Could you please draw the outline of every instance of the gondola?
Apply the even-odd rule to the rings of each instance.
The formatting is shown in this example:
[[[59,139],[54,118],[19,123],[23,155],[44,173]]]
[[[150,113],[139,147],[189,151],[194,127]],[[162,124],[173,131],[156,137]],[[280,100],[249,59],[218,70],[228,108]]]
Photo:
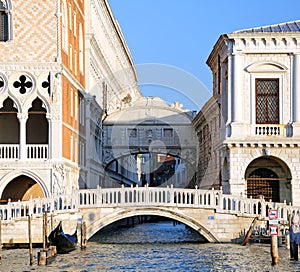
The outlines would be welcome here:
[[[77,243],[77,229],[72,235],[64,233],[62,227],[62,222],[60,221],[56,228],[52,231],[48,237],[48,239],[50,243],[50,245],[55,246],[56,246],[56,250],[58,254],[64,254],[76,249]]]

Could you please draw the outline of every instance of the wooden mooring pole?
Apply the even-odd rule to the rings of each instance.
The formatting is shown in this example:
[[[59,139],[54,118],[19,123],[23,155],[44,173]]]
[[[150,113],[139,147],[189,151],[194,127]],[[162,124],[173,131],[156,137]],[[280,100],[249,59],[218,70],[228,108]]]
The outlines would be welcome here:
[[[47,250],[47,226],[48,228],[47,221],[47,212],[44,212],[43,215],[43,249],[44,251]]]
[[[29,251],[30,261],[30,265],[33,265],[33,254],[32,243],[31,228],[31,217],[32,216],[28,215],[28,230],[29,246]]]
[[[256,225],[257,223],[258,217],[256,217],[252,222],[246,235],[243,241],[242,246],[245,246],[248,242]]]
[[[86,249],[87,244],[86,233],[86,224],[83,220],[82,222],[81,225],[81,249]]]
[[[276,235],[272,235],[271,238],[271,253],[272,261],[272,265],[277,265],[279,262],[278,245],[278,236]]]

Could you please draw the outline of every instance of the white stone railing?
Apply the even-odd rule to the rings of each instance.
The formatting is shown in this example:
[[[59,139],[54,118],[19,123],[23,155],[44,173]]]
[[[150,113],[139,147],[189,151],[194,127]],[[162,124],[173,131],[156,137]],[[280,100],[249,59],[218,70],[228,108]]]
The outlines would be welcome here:
[[[256,124],[255,127],[255,135],[270,136],[286,136],[285,129],[286,131],[286,125],[280,124]]]
[[[0,159],[18,159],[19,157],[19,145],[17,144],[1,144],[0,147]]]
[[[27,144],[26,146],[27,154],[27,158],[30,159],[48,159],[48,146],[47,144],[43,145],[31,144]],[[1,144],[0,147],[0,159],[19,159],[19,155],[20,145],[18,144]]]
[[[32,144],[27,144],[27,158],[30,159],[48,159],[48,145],[46,144],[42,145]]]
[[[21,218],[25,218],[28,214],[33,215],[41,214],[45,211],[52,213],[66,213],[79,211],[88,208],[135,207],[139,206],[166,207],[204,208],[212,208],[218,213],[227,213],[250,216],[256,216],[263,219],[267,218],[267,213],[269,209],[278,209],[279,219],[287,221],[289,213],[295,213],[300,212],[300,207],[294,207],[285,203],[278,203],[268,202],[263,199],[254,199],[224,194],[218,190],[185,189],[169,187],[165,188],[159,187],[145,187],[100,188],[94,189],[85,189],[74,191],[72,195],[62,195],[43,198],[31,199],[27,201],[9,202],[0,206],[0,212],[3,220],[12,220]]]
[[[9,199],[7,204],[0,205],[0,213],[2,217],[2,220],[14,220],[18,219],[25,218],[29,215],[38,215],[42,214],[46,211],[50,213],[57,212],[55,213],[60,213],[73,212],[78,210],[77,200],[76,197],[76,193],[71,195],[55,196],[44,198],[39,198],[31,199],[27,201],[23,201],[11,202]]]
[[[106,188],[79,190],[79,194],[78,198],[79,208],[92,207],[141,206],[157,206],[207,208],[211,208],[216,209],[217,212],[222,212],[249,215],[255,215],[264,218],[268,218],[268,209],[277,209],[280,220],[288,220],[288,214],[300,211],[300,207],[294,207],[285,203],[278,203],[268,202],[263,199],[254,199],[238,196],[223,194],[221,191],[215,190],[186,189],[174,188],[172,186],[167,188],[155,187],[138,187],[124,188],[126,187],[112,189]]]

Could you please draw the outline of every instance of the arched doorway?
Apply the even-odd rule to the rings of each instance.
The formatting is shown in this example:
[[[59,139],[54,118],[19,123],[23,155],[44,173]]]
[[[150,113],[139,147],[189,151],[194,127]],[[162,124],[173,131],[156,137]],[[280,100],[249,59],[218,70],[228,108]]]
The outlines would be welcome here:
[[[45,195],[40,185],[31,178],[25,175],[21,175],[13,179],[5,188],[2,194],[1,200],[4,201],[8,201],[8,199],[11,199],[11,201],[16,201],[21,200],[25,201],[30,199],[30,197],[35,198],[41,197],[41,198],[45,197]]]
[[[263,197],[267,201],[271,200],[274,202],[282,202],[285,200],[290,203],[291,199],[291,175],[290,171],[288,167],[283,161],[278,158],[270,156],[263,156],[252,161],[247,168],[246,173],[246,189],[247,197],[258,198]]]

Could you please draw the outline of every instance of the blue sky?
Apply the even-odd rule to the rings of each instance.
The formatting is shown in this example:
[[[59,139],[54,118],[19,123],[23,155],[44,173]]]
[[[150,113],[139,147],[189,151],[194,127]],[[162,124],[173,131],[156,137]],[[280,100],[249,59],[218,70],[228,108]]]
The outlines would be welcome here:
[[[193,110],[199,110],[199,106],[211,95],[212,85],[212,76],[206,61],[214,45],[221,34],[233,32],[237,30],[292,21],[300,19],[300,0],[255,0],[249,1],[237,0],[139,0],[109,0],[113,12],[120,25],[132,55],[134,63],[137,65],[138,77],[143,79],[138,83],[144,96],[160,96],[169,103],[176,101],[183,103],[185,108]],[[178,81],[177,73],[171,73],[176,69],[184,74],[183,79],[187,85],[183,90],[176,87],[177,83],[170,88],[160,87],[160,81],[147,84],[140,72],[140,67],[160,71],[153,66],[147,66],[148,62],[171,68],[168,76]],[[187,82],[191,79],[198,82],[199,91],[192,90]]]

